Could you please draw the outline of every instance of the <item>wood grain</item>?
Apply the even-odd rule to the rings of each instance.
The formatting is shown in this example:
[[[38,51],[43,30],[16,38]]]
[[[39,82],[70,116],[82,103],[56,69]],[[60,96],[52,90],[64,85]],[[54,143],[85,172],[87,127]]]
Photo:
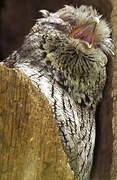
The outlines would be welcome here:
[[[5,67],[0,66],[0,179],[3,180],[54,180],[62,180],[64,179],[71,180],[72,178],[71,170],[68,168],[67,163],[66,157],[64,153],[59,139],[55,121],[53,119],[50,106],[44,96],[36,90],[26,76],[17,70],[11,70]]]

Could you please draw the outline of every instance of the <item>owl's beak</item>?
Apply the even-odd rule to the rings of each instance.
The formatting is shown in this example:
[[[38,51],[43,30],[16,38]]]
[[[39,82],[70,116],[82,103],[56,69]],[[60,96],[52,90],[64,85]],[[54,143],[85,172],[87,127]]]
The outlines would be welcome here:
[[[76,39],[80,39],[82,42],[86,44],[87,48],[91,48],[93,46],[95,38],[95,31],[96,27],[99,22],[100,21],[94,20],[93,21],[93,22],[89,24],[83,26],[79,28],[75,28],[72,32],[72,37]]]

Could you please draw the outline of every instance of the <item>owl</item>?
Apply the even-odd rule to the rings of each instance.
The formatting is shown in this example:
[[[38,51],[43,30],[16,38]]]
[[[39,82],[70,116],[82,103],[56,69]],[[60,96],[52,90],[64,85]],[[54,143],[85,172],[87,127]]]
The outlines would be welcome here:
[[[43,17],[37,20],[30,32],[25,38],[23,45],[16,51],[11,54],[8,58],[3,61],[5,65],[11,68],[16,68],[25,73],[30,79],[36,88],[44,94],[48,100],[51,106],[54,118],[56,122],[60,139],[65,153],[66,153],[71,170],[73,171],[75,180],[86,180],[90,179],[90,174],[92,166],[95,142],[95,131],[96,127],[95,122],[95,117],[96,107],[102,96],[102,91],[103,91],[106,79],[106,65],[108,60],[107,55],[113,56],[113,43],[111,37],[110,38],[111,30],[110,26],[94,8],[90,6],[82,6],[78,8],[75,8],[71,6],[66,6],[54,13],[51,13],[46,10],[42,10]]]

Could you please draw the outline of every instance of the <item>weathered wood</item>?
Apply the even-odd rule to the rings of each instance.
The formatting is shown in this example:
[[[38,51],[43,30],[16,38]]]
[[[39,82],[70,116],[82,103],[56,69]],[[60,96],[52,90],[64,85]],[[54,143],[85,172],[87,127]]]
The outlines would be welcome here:
[[[24,74],[23,74],[17,70],[11,70],[5,67],[0,66],[0,179],[3,180],[62,180],[64,179],[71,180],[72,176],[71,171],[67,165],[66,157],[64,153],[59,139],[55,121],[52,116],[51,109],[45,97],[40,93],[36,89]]]
[[[113,7],[112,19],[113,31],[113,38],[115,45],[115,57],[113,61],[113,72],[112,85],[113,91],[112,89],[113,105],[113,117],[112,122],[113,136],[114,140],[113,141],[113,152],[112,161],[111,176],[111,180],[116,180],[117,178],[117,0],[113,0],[115,1],[112,1]]]

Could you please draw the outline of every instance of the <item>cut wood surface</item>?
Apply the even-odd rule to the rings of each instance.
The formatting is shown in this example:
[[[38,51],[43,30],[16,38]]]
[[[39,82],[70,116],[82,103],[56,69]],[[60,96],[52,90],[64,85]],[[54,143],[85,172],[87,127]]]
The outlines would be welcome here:
[[[67,164],[67,160],[59,139],[55,121],[52,116],[51,108],[48,103],[48,102],[41,92],[40,94],[24,74],[17,70],[12,70],[5,67],[0,65],[0,180],[72,180],[72,174],[70,169]]]

